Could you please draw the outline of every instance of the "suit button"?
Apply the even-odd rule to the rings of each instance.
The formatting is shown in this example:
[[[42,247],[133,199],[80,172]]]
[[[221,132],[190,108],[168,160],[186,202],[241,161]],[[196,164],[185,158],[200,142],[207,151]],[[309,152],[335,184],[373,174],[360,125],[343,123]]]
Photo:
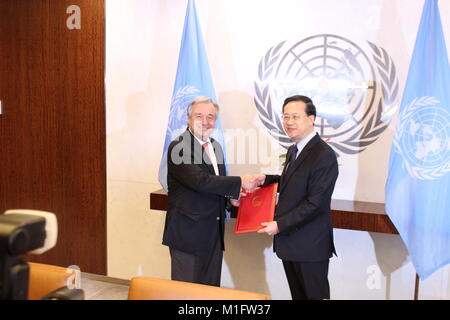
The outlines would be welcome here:
[[[220,217],[216,217],[216,220],[220,220]]]

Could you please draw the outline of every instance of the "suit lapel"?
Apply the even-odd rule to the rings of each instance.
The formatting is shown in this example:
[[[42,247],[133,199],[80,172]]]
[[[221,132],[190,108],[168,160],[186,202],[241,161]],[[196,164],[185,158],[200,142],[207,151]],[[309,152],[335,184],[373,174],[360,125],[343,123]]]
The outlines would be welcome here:
[[[295,145],[293,145],[289,147],[286,155],[286,159],[284,165],[283,170],[281,174],[280,183],[280,190],[281,188],[281,187],[284,183],[284,181],[286,177],[287,166],[287,162],[290,157],[291,151],[292,153],[293,147]]]
[[[283,176],[286,172],[286,165],[283,170],[282,175],[282,182],[280,188],[280,192],[285,188],[295,171],[299,168],[301,164],[307,157],[310,152],[310,151],[319,140],[321,138],[316,134],[306,145],[302,150],[300,154],[299,154],[294,162],[295,163],[289,164],[289,166],[293,165],[293,166],[292,170],[289,170],[289,174],[285,176]],[[292,151],[292,147],[291,146],[290,151]]]

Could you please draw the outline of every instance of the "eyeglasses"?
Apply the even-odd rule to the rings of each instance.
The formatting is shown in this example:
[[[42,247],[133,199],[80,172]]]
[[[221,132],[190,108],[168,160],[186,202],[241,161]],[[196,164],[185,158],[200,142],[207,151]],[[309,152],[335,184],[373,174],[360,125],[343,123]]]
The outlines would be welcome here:
[[[297,121],[301,118],[304,117],[308,117],[307,115],[293,114],[291,115],[287,114],[283,114],[282,117],[283,121],[289,121],[291,119],[295,120],[293,121]]]
[[[215,121],[216,119],[217,118],[213,115],[209,114],[205,116],[204,116],[201,114],[194,114],[193,117],[195,120],[196,121],[203,121],[204,117],[209,122]]]

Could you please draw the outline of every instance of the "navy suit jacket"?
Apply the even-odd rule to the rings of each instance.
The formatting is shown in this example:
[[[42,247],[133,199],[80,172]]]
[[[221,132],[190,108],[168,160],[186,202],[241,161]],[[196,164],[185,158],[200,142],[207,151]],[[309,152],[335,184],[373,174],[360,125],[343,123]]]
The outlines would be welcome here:
[[[274,250],[280,259],[288,261],[298,261],[307,262],[322,261],[330,258],[335,251],[330,206],[331,198],[338,175],[338,166],[335,153],[330,146],[326,143],[316,134],[307,144],[294,161],[292,170],[286,175],[286,166],[281,175],[266,175],[265,185],[274,182],[279,182],[279,198],[276,208],[275,217],[280,233],[274,236]],[[286,160],[293,148],[289,147]]]

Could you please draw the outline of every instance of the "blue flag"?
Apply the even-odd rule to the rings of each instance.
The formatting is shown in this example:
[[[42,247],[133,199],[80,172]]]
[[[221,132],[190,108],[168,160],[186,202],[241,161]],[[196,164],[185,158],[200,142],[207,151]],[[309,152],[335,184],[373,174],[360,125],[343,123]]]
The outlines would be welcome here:
[[[450,262],[450,95],[450,69],[440,17],[437,0],[426,0],[424,6],[416,41],[400,108],[400,112],[391,150],[388,175],[385,192],[386,204],[386,211],[402,237],[417,273],[421,279],[425,279],[438,269]]]
[[[202,34],[196,11],[195,0],[189,0],[185,19],[177,70],[176,79],[172,99],[162,158],[159,171],[159,181],[166,192],[168,191],[167,182],[167,150],[170,142],[179,136],[187,127],[187,104],[194,98],[198,96],[206,96],[217,102],[209,67]],[[211,136],[220,143],[225,155],[225,150],[224,139],[221,127],[220,116],[216,122],[216,128]]]

